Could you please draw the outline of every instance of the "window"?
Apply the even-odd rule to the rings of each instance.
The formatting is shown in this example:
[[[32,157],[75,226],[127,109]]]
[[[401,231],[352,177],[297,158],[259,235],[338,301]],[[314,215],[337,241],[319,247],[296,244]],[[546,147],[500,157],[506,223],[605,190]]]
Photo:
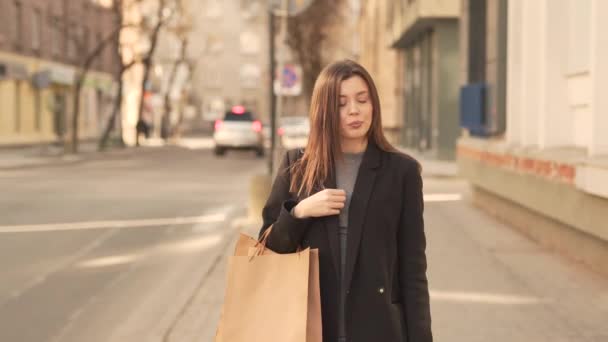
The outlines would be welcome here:
[[[84,27],[82,32],[83,32],[81,39],[82,41],[82,45],[83,51],[87,54],[91,52],[96,48],[96,44],[91,45],[90,42],[90,32],[88,27]]]
[[[208,0],[207,3],[206,7],[206,11],[205,13],[208,18],[220,18],[222,15],[222,11],[221,2],[218,0]]]
[[[234,113],[231,111],[227,111],[225,114],[224,120],[227,121],[252,121],[254,120],[253,116],[251,112],[247,111],[241,114]]]
[[[94,40],[94,45],[98,45],[101,44],[102,40],[102,36],[101,33],[97,32],[96,35],[95,42]],[[103,60],[102,56],[99,56],[99,57],[95,59],[95,65],[100,69],[103,64]]]
[[[487,9],[486,0],[470,0],[469,4],[468,37],[468,83],[485,82],[486,80],[486,33]]]
[[[22,23],[23,8],[20,1],[15,1],[14,4],[14,29],[13,27],[14,33],[14,43],[16,49],[21,49],[23,40]]]
[[[61,30],[59,18],[55,16],[51,17],[51,29],[50,27],[51,35],[51,43],[52,55],[57,57],[60,53],[61,49],[61,44],[62,32]]]
[[[222,39],[219,35],[211,34],[207,36],[206,45],[205,43],[208,52],[214,54],[221,53],[224,47],[224,43]]]
[[[261,75],[261,71],[259,66],[254,64],[246,64],[242,66],[240,71],[241,85],[243,88],[247,88],[251,89],[260,87]]]
[[[240,34],[240,40],[241,52],[245,54],[257,54],[260,49],[260,45],[259,38],[254,32],[247,31]]]
[[[78,27],[74,24],[70,24],[70,29],[71,33],[67,33],[66,38],[67,36],[68,42],[67,41],[68,47],[68,56],[71,60],[72,59],[76,57],[77,50],[77,46],[76,46],[79,35]]]
[[[40,45],[42,33],[42,15],[40,10],[39,9],[35,9],[33,13],[33,17],[31,22],[32,28],[31,26],[32,33],[31,31],[32,36],[31,41],[32,39],[32,48],[37,51],[41,50],[40,49]]]
[[[262,8],[262,7],[259,1],[249,0],[241,0],[240,3],[242,17],[245,19],[254,19],[258,17],[261,12]]]

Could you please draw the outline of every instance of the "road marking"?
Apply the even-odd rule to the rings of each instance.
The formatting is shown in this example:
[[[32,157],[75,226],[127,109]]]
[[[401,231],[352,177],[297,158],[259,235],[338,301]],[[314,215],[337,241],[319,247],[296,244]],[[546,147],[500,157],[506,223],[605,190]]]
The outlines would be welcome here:
[[[58,231],[83,230],[105,228],[132,228],[151,227],[171,225],[183,225],[207,223],[216,223],[225,221],[227,218],[227,213],[219,213],[210,215],[186,217],[128,220],[91,221],[77,222],[25,225],[12,225],[0,226],[0,233],[14,233],[37,232]]]
[[[427,202],[443,202],[454,201],[458,201],[462,200],[462,195],[460,194],[425,194],[424,197],[424,201]]]
[[[177,143],[178,146],[193,150],[206,149],[210,149],[214,147],[215,143],[212,138],[180,138]]]
[[[84,261],[78,264],[78,267],[87,268],[94,268],[112,266],[125,264],[130,263],[137,260],[141,256],[134,254],[127,255],[122,255],[103,257]]]
[[[430,290],[430,296],[433,300],[444,301],[461,302],[504,305],[525,305],[536,304],[546,302],[546,300],[541,298],[535,297],[512,295],[491,293],[469,292],[445,291]]]

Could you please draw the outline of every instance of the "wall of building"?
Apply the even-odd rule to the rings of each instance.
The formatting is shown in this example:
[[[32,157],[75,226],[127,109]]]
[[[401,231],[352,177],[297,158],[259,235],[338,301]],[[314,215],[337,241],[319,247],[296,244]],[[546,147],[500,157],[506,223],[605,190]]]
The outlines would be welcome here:
[[[550,2],[543,1],[531,3],[514,0],[510,2],[509,16],[513,23],[522,23],[519,27],[510,24],[509,41],[510,56],[509,73],[509,85],[510,93],[508,107],[512,108],[508,114],[509,126],[508,141],[523,146],[539,148],[548,148],[564,146],[575,146],[587,150],[590,155],[599,155],[608,153],[608,137],[591,134],[597,130],[604,131],[608,128],[603,118],[607,107],[601,98],[594,96],[596,88],[601,89],[601,83],[604,78],[601,62],[608,52],[601,40],[594,32],[602,32],[602,19],[593,20],[599,14],[592,11],[592,7],[600,8],[605,5],[594,0],[573,1],[561,0]],[[591,44],[592,36],[600,40]]]
[[[0,3],[0,64],[18,66],[23,74],[19,76],[9,75],[0,81],[0,145],[18,145],[62,141],[56,132],[55,95],[57,87],[51,84],[47,87],[39,88],[34,85],[34,75],[54,69],[60,69],[73,76],[76,69],[76,64],[81,62],[101,40],[109,35],[115,25],[113,14],[109,9],[97,6],[89,1],[63,1],[22,0],[10,2],[6,1]],[[80,137],[84,139],[98,136],[102,125],[109,113],[114,74],[118,66],[112,53],[112,46],[109,44],[92,66],[82,90],[81,103]],[[65,95],[66,105],[61,115],[67,130],[71,125],[73,87],[67,86],[60,90]],[[80,38],[73,38],[74,32],[80,32]]]
[[[361,50],[359,61],[370,73],[374,79],[380,95],[383,125],[385,134],[391,143],[401,144],[401,131],[403,123],[402,113],[403,109],[403,90],[399,81],[403,72],[403,53],[390,47],[391,42],[390,38],[386,33],[389,14],[389,6],[386,1],[370,0],[365,3],[359,22],[359,30]]]
[[[487,198],[494,196],[497,202],[514,217],[523,216],[543,217],[545,221],[562,228],[539,231],[522,221],[516,223],[540,240],[573,253],[578,249],[597,250],[598,242],[588,242],[594,239],[605,245],[608,238],[607,214],[608,206],[608,140],[607,99],[599,94],[605,93],[603,82],[608,76],[608,69],[603,62],[608,56],[608,39],[603,33],[608,27],[604,19],[608,13],[608,3],[600,0],[545,0],[541,1],[509,0],[508,5],[508,36],[506,44],[498,42],[499,48],[507,48],[507,60],[506,135],[487,139],[462,136],[458,145],[459,164],[463,175],[478,189],[475,195]],[[606,262],[581,252],[587,262],[597,264]],[[492,30],[490,13],[487,34]],[[496,12],[492,4],[488,1],[488,10]],[[574,235],[586,238],[568,239]]]
[[[269,81],[267,77],[269,73],[268,44],[268,17],[264,1],[251,1],[233,0],[229,1],[208,0],[200,2],[199,18],[194,21],[206,23],[196,26],[192,37],[199,37],[201,54],[199,63],[194,80],[194,86],[202,92],[203,111],[209,120],[214,120],[214,111],[224,115],[222,110],[237,104],[245,104],[252,108],[264,122],[269,121]]]

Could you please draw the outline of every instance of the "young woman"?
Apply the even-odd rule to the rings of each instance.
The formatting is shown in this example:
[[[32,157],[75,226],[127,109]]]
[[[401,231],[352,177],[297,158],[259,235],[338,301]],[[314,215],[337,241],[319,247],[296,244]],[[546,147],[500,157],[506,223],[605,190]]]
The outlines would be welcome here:
[[[299,247],[318,248],[323,328],[323,341],[332,342],[432,342],[430,309],[426,271],[427,265],[425,252],[426,244],[424,229],[422,183],[419,164],[416,160],[399,152],[387,142],[382,130],[379,96],[371,76],[361,65],[346,59],[330,65],[323,70],[315,83],[310,108],[311,129],[308,143],[305,149],[288,151],[282,162],[263,212],[263,226],[259,235],[272,226],[267,241],[268,248],[280,253],[294,252]]]

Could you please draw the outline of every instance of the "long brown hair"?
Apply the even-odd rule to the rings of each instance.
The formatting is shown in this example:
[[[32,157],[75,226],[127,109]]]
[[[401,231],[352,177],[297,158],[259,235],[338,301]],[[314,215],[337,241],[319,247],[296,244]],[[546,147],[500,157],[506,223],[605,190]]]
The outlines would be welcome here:
[[[380,102],[377,89],[370,75],[364,67],[351,60],[342,60],[330,64],[322,70],[315,83],[312,95],[309,114],[311,127],[308,142],[303,156],[292,165],[290,191],[299,195],[310,196],[314,192],[322,189],[325,182],[333,173],[335,160],[339,160],[342,156],[340,133],[339,101],[341,82],[355,76],[359,76],[367,83],[372,104],[372,122],[367,135],[368,143],[372,143],[382,150],[389,152],[398,151],[388,142],[383,133],[382,127]]]

